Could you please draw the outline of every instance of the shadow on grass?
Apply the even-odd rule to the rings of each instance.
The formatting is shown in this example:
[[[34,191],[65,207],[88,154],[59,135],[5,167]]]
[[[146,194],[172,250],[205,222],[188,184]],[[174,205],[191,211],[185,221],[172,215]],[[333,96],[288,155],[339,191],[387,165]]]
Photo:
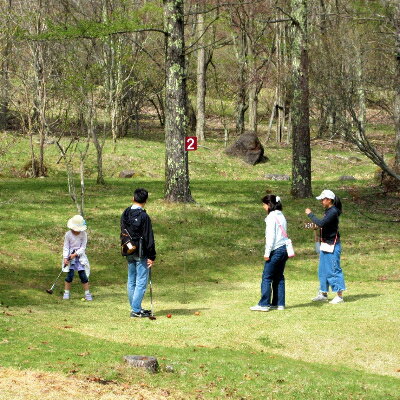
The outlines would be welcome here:
[[[144,185],[152,194],[149,212],[153,220],[158,251],[157,266],[154,282],[160,282],[163,288],[180,282],[180,286],[168,292],[169,299],[186,303],[193,300],[202,301],[214,290],[242,290],[241,285],[229,284],[227,282],[242,282],[253,266],[261,273],[265,223],[265,214],[260,205],[260,197],[265,190],[265,181],[216,181],[198,180],[193,183],[195,197],[199,203],[192,205],[170,204],[162,201],[164,181],[139,181],[129,182],[115,179],[104,187],[95,185],[93,180],[87,180],[87,210],[89,230],[88,256],[93,267],[93,286],[105,288],[118,282],[123,286],[126,281],[126,262],[119,254],[119,221],[121,213],[130,203],[132,188]],[[24,213],[15,214],[14,203],[2,204],[0,214],[5,222],[1,229],[10,235],[3,235],[0,250],[0,300],[14,306],[38,305],[44,297],[37,295],[50,287],[57,275],[61,257],[62,243],[67,217],[76,212],[68,199],[64,181],[58,178],[42,180],[7,180],[6,185],[0,184],[6,188],[8,198],[17,198],[30,204],[30,208]],[[297,246],[299,257],[290,262],[291,280],[314,276],[316,269],[317,261],[310,248],[313,244],[312,233],[302,228],[305,220],[303,208],[309,205],[310,199],[287,202],[285,210],[291,229],[291,237]],[[344,236],[354,237],[359,228],[356,224],[360,216],[350,213]],[[268,182],[268,190],[288,194],[289,188],[287,183]],[[18,252],[18,257],[8,250],[5,244],[6,237],[8,246],[23,242],[30,252]],[[371,269],[366,272],[358,264],[353,278],[376,276],[376,271]],[[357,301],[369,295],[347,296],[345,302]],[[378,237],[380,227],[376,224],[370,227],[369,232]],[[295,305],[291,308],[321,306],[311,302]],[[64,278],[60,278],[55,290],[62,289]],[[81,290],[78,279],[75,284],[77,292]],[[35,218],[33,210],[41,210]],[[108,296],[114,296],[114,292],[110,290]],[[355,243],[347,245],[355,247]]]
[[[290,306],[286,306],[285,308],[287,309],[302,308],[310,307],[311,308],[316,308],[321,307],[325,304],[327,304],[327,302],[313,302],[311,299],[309,302],[305,303],[298,304]]]
[[[372,294],[364,293],[366,294],[361,294],[345,296],[344,298],[346,303],[359,301],[363,299],[372,298],[382,296],[381,294]],[[288,309],[298,308],[313,307],[320,307],[324,305],[328,304],[328,302],[316,301],[309,300],[311,301],[309,302],[295,305],[286,307]]]
[[[363,299],[379,297],[380,296],[382,296],[382,294],[372,294],[364,293],[366,294],[361,294],[345,296],[345,298],[344,296],[345,302],[355,302]]]
[[[158,310],[154,311],[156,316],[161,316],[164,314],[179,315],[179,316],[186,315],[194,315],[195,312],[199,312],[209,310],[209,308],[187,308],[189,309],[181,308],[165,308],[167,309]]]

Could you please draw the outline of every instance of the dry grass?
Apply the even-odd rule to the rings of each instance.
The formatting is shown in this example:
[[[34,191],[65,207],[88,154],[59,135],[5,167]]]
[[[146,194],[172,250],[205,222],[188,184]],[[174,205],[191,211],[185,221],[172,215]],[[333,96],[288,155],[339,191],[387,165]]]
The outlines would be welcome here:
[[[149,399],[153,400],[164,399],[182,399],[183,397],[165,390],[156,390],[152,391],[140,385],[118,384],[112,381],[104,381],[99,378],[93,377],[89,377],[85,379],[78,379],[77,377],[39,371],[25,370],[21,371],[13,368],[0,368],[0,400],[52,400],[59,398],[66,400],[72,399],[99,400],[145,400]]]

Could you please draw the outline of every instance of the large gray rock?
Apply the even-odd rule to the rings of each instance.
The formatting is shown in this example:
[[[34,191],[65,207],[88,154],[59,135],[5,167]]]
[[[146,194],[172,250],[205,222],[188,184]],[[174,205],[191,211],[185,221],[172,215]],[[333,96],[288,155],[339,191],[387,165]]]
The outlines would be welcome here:
[[[339,179],[341,181],[356,181],[356,178],[353,176],[340,176]]]
[[[123,357],[123,358],[126,363],[131,366],[139,368],[144,368],[148,370],[150,372],[155,373],[158,371],[159,367],[158,361],[156,357],[151,356],[133,355],[127,355]]]
[[[247,163],[253,165],[265,162],[269,160],[264,154],[264,149],[260,141],[257,136],[254,132],[248,131],[239,136],[236,142],[231,145],[230,147],[225,150],[225,153],[231,156],[238,157]]]
[[[120,172],[119,177],[122,178],[131,178],[135,175],[135,171],[133,170],[124,170]]]
[[[278,181],[290,181],[290,176],[282,174],[266,174],[265,177],[265,179],[269,180]]]

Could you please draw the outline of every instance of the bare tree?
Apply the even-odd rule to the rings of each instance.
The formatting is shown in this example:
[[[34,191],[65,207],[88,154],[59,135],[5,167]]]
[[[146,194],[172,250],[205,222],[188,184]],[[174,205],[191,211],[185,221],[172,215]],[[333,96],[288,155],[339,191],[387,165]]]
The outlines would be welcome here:
[[[200,141],[204,141],[205,139],[204,131],[205,127],[205,108],[206,86],[206,59],[205,36],[206,31],[205,30],[204,15],[202,11],[202,5],[199,4],[197,7],[198,11],[197,18],[197,37],[199,47],[197,51],[197,94],[196,98],[197,104],[196,127],[196,136]]]
[[[7,130],[9,109],[9,93],[10,89],[9,72],[9,67],[12,47],[11,32],[10,33],[11,27],[10,19],[12,7],[12,0],[8,0],[7,3],[1,11],[3,15],[2,22],[5,26],[2,27],[2,32],[3,34],[0,42],[2,47],[1,52],[2,59],[0,69],[0,130]]]

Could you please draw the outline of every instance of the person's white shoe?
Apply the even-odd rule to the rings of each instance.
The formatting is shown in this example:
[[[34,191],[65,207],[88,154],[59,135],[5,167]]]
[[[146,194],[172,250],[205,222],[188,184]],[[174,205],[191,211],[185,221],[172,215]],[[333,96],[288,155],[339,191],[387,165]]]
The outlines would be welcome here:
[[[329,303],[332,304],[338,304],[344,302],[343,298],[339,296],[334,297]]]
[[[328,299],[327,295],[323,295],[320,291],[319,294],[311,300],[314,301],[327,301]]]
[[[270,310],[270,307],[264,306],[256,305],[249,308],[251,309],[249,310],[254,311],[261,311],[266,312]]]

